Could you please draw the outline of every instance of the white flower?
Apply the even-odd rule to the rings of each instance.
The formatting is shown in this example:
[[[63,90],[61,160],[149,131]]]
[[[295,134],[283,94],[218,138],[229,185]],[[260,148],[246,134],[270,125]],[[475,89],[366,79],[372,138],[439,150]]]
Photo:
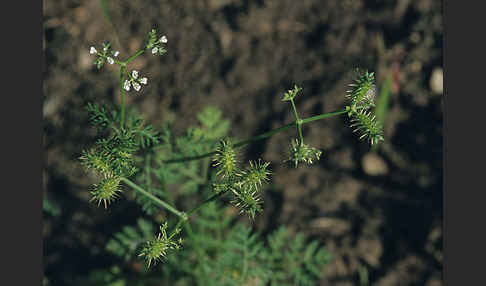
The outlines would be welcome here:
[[[109,48],[105,46],[103,49],[104,52],[105,50],[105,53],[108,49]]]
[[[135,90],[138,91],[141,89],[141,85],[136,82],[132,82],[134,83],[132,84]]]
[[[149,80],[145,77],[144,77],[140,79],[140,83],[145,84],[147,84],[147,80]]]
[[[156,54],[158,50],[157,46],[156,48],[155,46],[152,50],[152,54]]]
[[[115,51],[113,55],[115,57],[117,57],[119,53],[119,51]]]
[[[107,57],[107,62],[108,60],[109,64],[113,64],[114,62],[113,58],[109,57]]]
[[[130,90],[130,82],[127,80],[125,80],[124,85],[124,89],[128,91]]]
[[[138,76],[138,71],[134,70],[132,72],[132,76],[135,80]]]
[[[167,41],[168,41],[166,36],[165,35],[161,37],[159,41],[162,43],[167,43]]]
[[[90,49],[90,54],[96,54],[97,52],[97,50],[92,46]]]

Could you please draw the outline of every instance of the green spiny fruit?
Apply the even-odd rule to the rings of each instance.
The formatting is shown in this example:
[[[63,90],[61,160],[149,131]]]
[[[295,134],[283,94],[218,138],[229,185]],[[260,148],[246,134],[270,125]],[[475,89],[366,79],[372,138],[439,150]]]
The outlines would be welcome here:
[[[374,73],[366,71],[364,72],[358,72],[358,73],[355,79],[353,84],[350,84],[351,89],[347,91],[347,97],[351,99],[351,104],[353,109],[367,109],[375,105],[374,103],[376,91],[376,87],[374,83]]]
[[[146,242],[144,247],[139,255],[144,257],[147,262],[149,268],[152,262],[156,262],[161,261],[166,255],[168,250],[173,249],[179,250],[182,243],[182,239],[175,241],[172,240],[173,237],[180,232],[180,229],[177,229],[168,237],[166,230],[168,227],[167,222],[160,226],[160,231],[158,236]]]
[[[357,112],[353,112],[351,115],[352,118],[350,127],[354,128],[353,132],[357,132],[361,133],[360,139],[368,139],[372,145],[384,140],[383,134],[383,130],[381,124],[377,121],[375,116],[370,111],[362,110]]]
[[[108,204],[119,196],[117,194],[121,192],[120,187],[120,183],[121,179],[120,177],[112,176],[113,177],[108,177],[101,180],[98,184],[94,184],[94,188],[91,192],[92,196],[93,196],[91,200],[97,201],[99,206],[103,202],[106,209]]]
[[[322,151],[303,143],[300,143],[298,139],[293,139],[295,140],[291,141],[290,152],[289,157],[289,161],[293,161],[295,165],[295,167],[297,167],[299,162],[304,162],[308,164],[312,164],[314,159],[319,161],[321,154],[322,156]]]
[[[213,160],[215,162],[214,164],[217,168],[217,174],[223,178],[227,178],[231,177],[237,173],[238,169],[237,165],[238,163],[237,154],[231,143],[229,139],[222,139],[217,150],[216,149],[216,154]]]
[[[249,189],[240,189],[241,192],[235,193],[235,198],[231,201],[234,205],[240,209],[240,213],[246,212],[252,220],[256,214],[262,210],[260,205],[262,202],[257,193],[257,190],[253,190],[248,188]]]
[[[106,156],[96,151],[96,148],[93,148],[87,151],[83,151],[80,159],[82,163],[86,168],[86,169],[90,169],[95,171],[100,174],[105,178],[109,177],[113,175],[113,171],[111,167],[110,157]]]
[[[266,162],[263,163],[259,160],[258,162],[250,161],[250,166],[236,175],[241,178],[237,184],[237,185],[253,190],[257,190],[259,186],[260,186],[264,183],[268,182],[271,172],[266,169],[270,163]]]

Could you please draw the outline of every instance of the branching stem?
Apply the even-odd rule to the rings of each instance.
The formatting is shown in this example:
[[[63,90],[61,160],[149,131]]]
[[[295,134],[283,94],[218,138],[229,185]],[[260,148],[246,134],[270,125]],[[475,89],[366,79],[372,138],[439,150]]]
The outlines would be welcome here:
[[[288,124],[259,135],[253,137],[249,139],[235,143],[233,146],[235,148],[244,146],[256,141],[268,138],[276,134],[286,130],[297,125],[296,121]],[[343,114],[348,112],[347,108],[333,112],[326,113],[314,116],[308,118],[300,119],[302,125],[310,122],[327,118]],[[162,161],[162,163],[170,164],[171,163],[177,163],[201,159],[215,155],[217,151],[210,152],[195,156],[181,158],[175,159],[171,159]]]
[[[121,64],[120,71],[120,78],[121,98],[121,114],[120,125],[120,129],[122,129],[124,128],[125,110],[125,94],[124,85],[126,70],[126,66],[125,64]]]
[[[122,178],[121,180],[136,191],[144,195],[150,199],[157,204],[163,207],[174,214],[180,217],[181,220],[187,220],[188,216],[185,213],[178,210],[166,202],[162,200],[161,200],[145,190],[126,178]]]
[[[145,52],[145,49],[141,49],[131,56],[126,60],[121,62],[116,60],[114,60],[115,63],[120,65],[120,77],[121,99],[121,112],[120,125],[120,129],[124,129],[125,113],[125,96],[124,83],[127,69],[127,65],[137,57]]]
[[[205,205],[213,201],[214,201],[226,193],[228,190],[225,191],[222,191],[218,193],[213,195],[204,201],[199,204],[188,212],[187,211],[186,217],[185,219],[181,218],[180,218],[174,229],[175,232],[183,222],[187,220],[198,210]]]
[[[124,63],[127,64],[134,60],[137,57],[145,52],[145,49],[142,49],[138,51],[127,59]]]
[[[302,145],[303,143],[302,125],[302,121],[299,117],[298,114],[293,98],[290,99],[291,103],[294,113],[294,114],[296,118],[296,122],[295,122],[297,126],[299,137],[299,144]]]

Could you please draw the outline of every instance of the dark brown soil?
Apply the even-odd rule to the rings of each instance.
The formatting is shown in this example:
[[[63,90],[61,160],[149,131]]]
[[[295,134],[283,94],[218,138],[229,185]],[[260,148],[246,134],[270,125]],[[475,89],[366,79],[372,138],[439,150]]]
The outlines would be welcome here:
[[[280,101],[282,93],[296,83],[304,87],[303,94],[296,103],[301,114],[308,116],[340,109],[345,105],[344,95],[354,67],[366,68],[376,72],[379,87],[390,74],[394,80],[390,108],[385,125],[385,143],[375,152],[353,134],[344,116],[306,125],[304,129],[305,142],[326,151],[320,162],[310,167],[296,169],[280,164],[294,131],[285,132],[244,149],[247,159],[262,158],[272,162],[273,185],[266,193],[264,211],[256,221],[256,227],[264,233],[283,223],[323,242],[335,257],[320,285],[359,285],[359,269],[367,269],[371,285],[442,285],[442,92],[436,86],[441,77],[435,77],[442,68],[442,2],[437,0],[362,1],[358,0],[258,1],[220,0],[190,1],[107,1],[113,26],[104,17],[99,1],[60,1],[44,1],[44,42],[46,61],[44,88],[45,148],[47,159],[44,181],[48,197],[59,204],[63,214],[45,224],[44,265],[46,276],[54,284],[65,276],[80,277],[101,263],[88,255],[87,249],[102,252],[103,239],[90,234],[95,226],[107,232],[126,221],[113,222],[112,217],[124,216],[116,206],[101,215],[99,209],[91,207],[87,190],[90,184],[77,159],[82,149],[94,143],[94,130],[88,126],[84,106],[89,102],[118,102],[117,70],[107,65],[99,72],[93,66],[88,47],[108,41],[125,56],[141,47],[149,30],[155,27],[169,38],[167,55],[156,59],[148,56],[141,56],[131,65],[149,76],[149,84],[140,96],[129,96],[128,103],[142,111],[155,126],[173,116],[177,118],[176,130],[182,130],[195,122],[195,113],[207,105],[218,105],[232,124],[231,135],[246,138],[291,122],[294,118],[288,105]]]

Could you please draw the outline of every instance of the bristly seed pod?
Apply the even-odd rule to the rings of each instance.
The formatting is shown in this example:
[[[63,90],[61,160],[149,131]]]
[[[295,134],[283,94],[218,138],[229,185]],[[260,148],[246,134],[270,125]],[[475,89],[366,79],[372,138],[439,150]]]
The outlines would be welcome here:
[[[254,219],[256,213],[261,211],[262,209],[260,205],[262,202],[258,195],[256,190],[246,189],[242,189],[239,193],[235,194],[235,198],[230,202],[240,209],[240,213],[246,212],[249,215],[250,219]]]
[[[260,186],[264,183],[268,182],[269,178],[267,177],[272,173],[266,169],[270,163],[266,162],[262,163],[260,159],[258,162],[250,161],[250,166],[236,175],[242,179],[236,184],[240,186],[248,188],[252,190],[257,190],[259,186]]]
[[[351,125],[350,126],[354,128],[353,132],[360,132],[361,134],[360,139],[368,138],[368,139],[372,145],[384,140],[383,134],[383,130],[381,124],[377,121],[375,116],[371,112],[364,110],[360,110],[362,111],[352,113]]]
[[[266,169],[270,163],[268,162],[262,162],[259,160],[256,162],[250,160],[250,166],[236,175],[234,178],[235,180],[232,187],[228,188],[234,193],[234,198],[231,202],[240,209],[240,213],[246,212],[252,220],[256,214],[262,210],[260,205],[262,202],[258,195],[259,188],[264,183],[268,182],[269,178],[267,177],[272,173]]]
[[[238,163],[237,154],[231,143],[230,139],[221,139],[219,146],[216,151],[216,154],[213,160],[215,162],[213,166],[217,167],[217,175],[221,176],[223,179],[231,177],[237,173],[238,169],[237,165]]]
[[[173,249],[179,250],[182,243],[182,239],[179,239],[177,242],[172,240],[173,237],[180,232],[180,229],[176,229],[168,238],[166,231],[168,227],[167,222],[166,222],[160,227],[160,231],[157,237],[146,242],[144,247],[139,255],[140,256],[145,256],[145,260],[146,260],[149,268],[152,262],[156,262],[161,261],[166,255],[168,250]]]
[[[82,163],[86,168],[86,169],[90,169],[95,171],[100,174],[105,178],[109,177],[113,175],[113,171],[111,167],[110,156],[104,156],[95,150],[95,147],[87,151],[83,151],[80,159]]]
[[[295,165],[295,167],[297,167],[299,162],[304,162],[308,164],[312,164],[315,157],[315,160],[319,160],[321,155],[322,155],[322,151],[310,146],[303,143],[300,143],[298,139],[294,139],[291,143],[290,149],[289,160],[287,161],[293,161]]]
[[[366,71],[364,72],[357,71],[357,75],[354,81],[354,83],[349,85],[351,89],[347,91],[346,97],[351,98],[351,105],[353,109],[367,109],[374,106],[374,102],[376,93],[376,87],[374,83],[374,73]]]
[[[93,196],[91,200],[98,201],[98,207],[103,201],[106,210],[108,204],[119,196],[117,194],[121,192],[120,188],[120,184],[121,178],[114,176],[105,178],[98,184],[94,184],[94,189],[90,192]]]

